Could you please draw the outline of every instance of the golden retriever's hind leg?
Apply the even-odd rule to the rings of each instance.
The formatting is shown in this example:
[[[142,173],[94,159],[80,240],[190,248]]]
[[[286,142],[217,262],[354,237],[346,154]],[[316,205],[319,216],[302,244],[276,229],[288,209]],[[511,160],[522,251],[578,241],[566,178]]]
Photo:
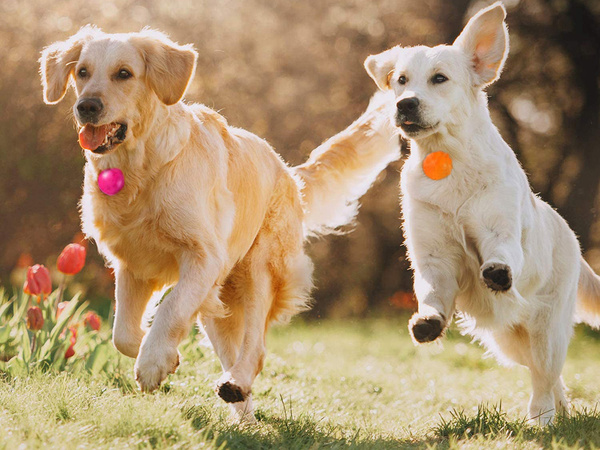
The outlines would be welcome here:
[[[127,269],[117,269],[115,274],[116,276],[116,310],[113,329],[113,343],[119,351],[129,357],[136,358],[138,354],[141,343],[145,333],[141,328],[141,324],[144,312],[153,292],[153,287],[149,282],[136,279]]]
[[[232,404],[245,403],[251,394],[251,386],[255,378],[262,369],[265,355],[265,337],[267,317],[272,303],[272,292],[271,277],[266,267],[256,267],[252,270],[253,276],[247,280],[247,292],[244,296],[243,310],[244,314],[244,334],[236,361],[223,375],[218,381],[216,390],[219,396],[225,401]],[[248,405],[240,404],[240,408],[247,409]],[[252,411],[246,411],[246,415]]]
[[[204,330],[208,337],[220,361],[224,372],[227,373],[233,366],[237,359],[244,335],[244,314],[242,308],[237,305],[230,307],[230,315],[224,318],[215,318],[207,317],[202,319]],[[244,400],[233,403],[228,402],[235,418],[245,422],[254,422],[252,397],[249,393]],[[222,398],[221,392],[225,395],[232,395],[226,391],[232,386],[221,383],[222,379],[220,379],[216,389],[218,395]],[[222,297],[224,298],[228,289],[226,286]]]

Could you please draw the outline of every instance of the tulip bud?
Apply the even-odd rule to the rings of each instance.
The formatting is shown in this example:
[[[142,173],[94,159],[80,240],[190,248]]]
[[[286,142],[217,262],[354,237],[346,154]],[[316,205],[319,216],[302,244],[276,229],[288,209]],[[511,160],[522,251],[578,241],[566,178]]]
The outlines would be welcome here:
[[[84,319],[84,323],[92,329],[92,330],[97,331],[100,329],[101,325],[101,320],[99,316],[95,313],[91,311],[85,315]]]
[[[30,330],[35,331],[39,330],[43,327],[44,323],[43,315],[41,310],[38,306],[33,306],[28,308],[27,314],[27,318],[26,320],[27,326]]]
[[[49,270],[42,265],[37,264],[28,268],[26,280],[23,288],[25,293],[32,295],[49,294],[52,289],[52,285]]]
[[[74,356],[75,353],[74,348],[74,344],[71,344],[68,348],[65,353],[65,359],[69,359],[70,357]]]
[[[77,328],[76,326],[72,326],[67,329],[71,332],[70,341],[70,345],[66,351],[65,354],[65,359],[67,359],[73,356],[74,356],[75,352],[74,350],[74,346],[76,342],[77,334]]]
[[[69,302],[60,302],[59,304],[58,302],[56,313],[56,319],[58,320],[63,311],[69,304]]]
[[[73,275],[79,272],[84,267],[86,254],[86,249],[82,245],[73,243],[66,246],[58,257],[57,264],[58,271],[68,275]]]

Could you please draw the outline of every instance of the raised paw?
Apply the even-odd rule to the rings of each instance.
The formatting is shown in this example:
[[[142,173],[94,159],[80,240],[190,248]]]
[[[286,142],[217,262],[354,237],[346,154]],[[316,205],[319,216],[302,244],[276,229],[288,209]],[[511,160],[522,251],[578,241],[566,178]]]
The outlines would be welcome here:
[[[480,270],[484,281],[487,287],[494,291],[501,292],[509,290],[512,285],[512,275],[510,267],[501,263],[485,263]]]
[[[409,325],[409,330],[414,340],[419,343],[424,343],[433,341],[442,335],[445,327],[445,320],[440,317],[423,317],[416,314],[411,318]]]
[[[227,403],[236,403],[244,401],[248,396],[252,390],[242,388],[235,380],[231,374],[227,371],[218,381],[215,389],[216,393]]]
[[[169,374],[174,373],[179,365],[180,359],[177,349],[156,349],[146,353],[142,349],[134,367],[135,378],[140,388],[143,392],[151,392],[157,389],[164,380]]]

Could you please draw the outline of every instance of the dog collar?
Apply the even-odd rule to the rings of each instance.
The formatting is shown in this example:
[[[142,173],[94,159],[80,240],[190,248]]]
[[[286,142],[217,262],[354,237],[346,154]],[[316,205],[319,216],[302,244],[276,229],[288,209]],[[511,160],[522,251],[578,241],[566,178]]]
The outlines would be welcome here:
[[[428,154],[424,159],[422,165],[423,170],[426,176],[433,180],[440,180],[447,177],[452,172],[452,160],[449,154],[442,151],[439,151]]]
[[[124,176],[121,170],[117,168],[111,168],[102,171],[99,173],[97,182],[100,190],[107,195],[111,196],[116,194],[123,189],[125,183],[124,180]]]

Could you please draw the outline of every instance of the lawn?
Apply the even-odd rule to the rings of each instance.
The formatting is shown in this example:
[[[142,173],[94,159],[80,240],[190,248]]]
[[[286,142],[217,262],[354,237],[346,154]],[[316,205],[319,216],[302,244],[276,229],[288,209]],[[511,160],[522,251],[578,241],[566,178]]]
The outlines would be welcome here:
[[[600,334],[583,327],[577,329],[564,371],[574,411],[571,417],[559,418],[555,425],[544,429],[528,426],[523,420],[530,391],[529,373],[524,369],[500,367],[493,359],[483,359],[483,350],[451,328],[443,343],[417,347],[412,344],[406,328],[407,315],[384,318],[306,322],[297,318],[291,326],[273,328],[268,337],[269,354],[264,369],[253,388],[257,409],[258,425],[239,426],[229,420],[227,407],[211,391],[219,375],[219,363],[211,349],[197,344],[198,337],[191,337],[181,348],[184,359],[176,374],[170,376],[161,390],[154,394],[141,394],[135,387],[132,375],[133,361],[115,354],[111,370],[97,375],[41,374],[11,378],[6,376],[0,381],[0,448],[231,448],[236,449],[373,448],[600,448],[600,408],[596,410],[600,394]]]

